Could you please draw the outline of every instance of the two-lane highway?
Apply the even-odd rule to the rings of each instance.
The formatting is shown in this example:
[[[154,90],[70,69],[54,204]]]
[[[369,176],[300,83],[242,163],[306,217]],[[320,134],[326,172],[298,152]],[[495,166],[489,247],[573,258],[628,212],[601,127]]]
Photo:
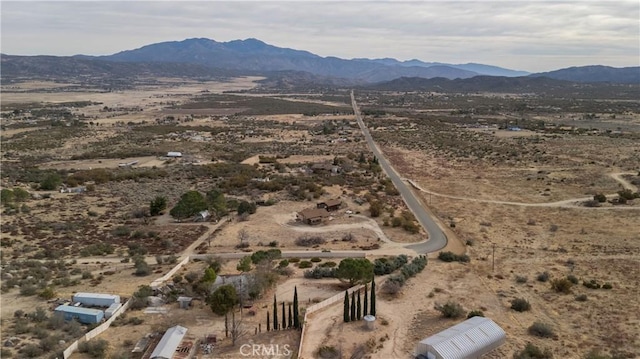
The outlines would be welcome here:
[[[447,245],[447,237],[440,227],[429,214],[415,196],[412,190],[406,185],[402,179],[389,163],[374,141],[368,129],[365,125],[363,121],[352,90],[351,94],[352,106],[357,121],[370,148],[378,160],[381,167],[390,179],[400,193],[404,201],[410,210],[427,233],[429,237],[426,241],[405,246],[405,248],[411,249],[420,254],[428,253],[437,251],[443,248]]]

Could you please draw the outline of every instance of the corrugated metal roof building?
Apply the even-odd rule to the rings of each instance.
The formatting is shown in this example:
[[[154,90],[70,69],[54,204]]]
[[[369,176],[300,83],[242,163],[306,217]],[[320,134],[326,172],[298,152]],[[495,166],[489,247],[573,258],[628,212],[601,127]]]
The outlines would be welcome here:
[[[72,301],[81,303],[86,306],[108,307],[115,303],[120,303],[120,297],[121,296],[117,295],[98,293],[94,293],[78,292],[72,296]]]
[[[461,359],[478,358],[502,345],[506,339],[506,334],[502,328],[489,318],[481,317],[473,317],[456,325],[423,340],[417,345],[416,354],[426,355],[428,359]]]
[[[70,306],[66,305],[59,305],[53,312],[62,314],[65,320],[72,320],[74,319],[81,323],[88,324],[94,324],[98,323],[103,319],[104,315],[103,311],[95,309],[91,309],[87,308]]]
[[[176,326],[169,328],[165,333],[158,344],[153,351],[149,359],[171,359],[175,353],[178,347],[181,342],[187,331],[187,328],[177,325]]]

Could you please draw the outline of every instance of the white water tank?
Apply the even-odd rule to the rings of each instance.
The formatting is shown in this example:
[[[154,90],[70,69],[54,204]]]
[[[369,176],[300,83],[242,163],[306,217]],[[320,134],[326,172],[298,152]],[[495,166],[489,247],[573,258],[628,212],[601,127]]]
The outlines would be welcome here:
[[[371,315],[365,315],[364,318],[363,318],[366,324],[366,328],[369,330],[374,330],[375,328],[375,323],[376,317]]]

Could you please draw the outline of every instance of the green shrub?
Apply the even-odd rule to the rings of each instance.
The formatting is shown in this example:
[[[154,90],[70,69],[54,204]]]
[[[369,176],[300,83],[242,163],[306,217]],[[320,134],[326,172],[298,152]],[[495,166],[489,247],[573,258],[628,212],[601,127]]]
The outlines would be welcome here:
[[[288,259],[290,263],[296,263],[300,262],[300,258],[292,258]]]
[[[321,259],[318,257],[314,257],[309,260],[312,262],[317,262],[315,263],[320,262],[321,262]]]
[[[516,310],[514,311],[522,312],[530,310],[531,306],[529,302],[526,299],[522,298],[516,298],[511,301],[511,309]]]
[[[284,259],[280,261],[278,267],[281,268],[287,267],[289,265],[289,261],[286,259]]]
[[[567,281],[568,280],[574,285],[580,284],[579,283],[579,281],[577,277],[573,275],[568,275],[567,277]]]
[[[445,262],[451,262],[455,261],[462,262],[469,262],[470,258],[465,254],[460,255],[456,255],[455,253],[448,251],[444,251],[446,252],[440,252],[437,258]]]
[[[442,314],[446,318],[458,318],[463,316],[465,312],[463,308],[458,302],[449,301],[443,305],[436,304],[434,308]]]
[[[602,285],[602,289],[604,289],[609,290],[613,288],[612,285],[613,284],[607,283],[606,283]]]
[[[314,265],[309,261],[301,261],[300,263],[299,261],[298,267],[302,269],[309,268],[310,268]]]
[[[548,324],[540,322],[534,322],[528,329],[528,333],[535,336],[543,338],[550,338],[555,336],[555,334],[553,330]]]
[[[129,227],[125,226],[117,226],[112,232],[113,235],[119,237],[125,237],[130,235],[131,231],[131,230]]]
[[[337,266],[336,262],[330,261],[325,262],[318,265],[321,267],[323,267],[332,268]]]
[[[576,301],[583,302],[587,301],[588,298],[586,294],[582,294],[575,297],[575,299]]]
[[[467,318],[470,318],[478,316],[479,317],[484,317],[484,315],[483,311],[479,310],[473,310],[468,313]]]
[[[516,276],[516,283],[526,283],[528,280],[529,279],[525,276]]]

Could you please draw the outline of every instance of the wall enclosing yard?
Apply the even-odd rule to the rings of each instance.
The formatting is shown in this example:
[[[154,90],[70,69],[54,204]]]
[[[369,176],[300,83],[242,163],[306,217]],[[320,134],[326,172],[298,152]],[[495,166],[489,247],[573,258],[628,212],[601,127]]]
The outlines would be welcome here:
[[[302,350],[304,343],[304,339],[306,328],[307,318],[309,314],[316,312],[334,304],[340,302],[344,302],[344,293],[339,293],[323,301],[310,306],[306,308],[304,317],[303,322],[304,323],[301,335],[299,349],[296,358],[301,359]],[[360,291],[365,285],[357,285],[348,289],[347,292],[350,296],[353,292]]]

